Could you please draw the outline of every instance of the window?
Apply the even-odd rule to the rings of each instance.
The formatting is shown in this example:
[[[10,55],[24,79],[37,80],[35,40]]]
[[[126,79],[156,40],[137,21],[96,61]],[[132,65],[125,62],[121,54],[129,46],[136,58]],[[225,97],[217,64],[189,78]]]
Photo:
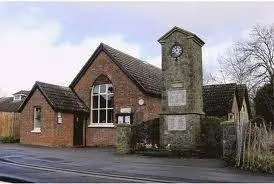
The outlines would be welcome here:
[[[20,101],[21,99],[21,95],[14,95],[14,101]]]
[[[62,123],[62,113],[58,112],[57,115],[57,123],[60,123],[58,124]]]
[[[101,85],[97,85],[93,86],[92,90],[91,99],[91,125],[94,124],[101,125],[103,124],[107,126],[109,125],[113,125],[113,114],[114,98],[113,85],[111,84],[99,84]]]
[[[32,132],[41,132],[41,107],[35,107],[34,110],[34,128]]]

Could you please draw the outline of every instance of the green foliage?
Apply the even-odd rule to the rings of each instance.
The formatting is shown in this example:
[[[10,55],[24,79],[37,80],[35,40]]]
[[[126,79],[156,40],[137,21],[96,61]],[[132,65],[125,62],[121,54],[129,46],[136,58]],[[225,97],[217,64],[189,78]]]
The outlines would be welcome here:
[[[256,157],[255,156],[254,161],[248,163],[248,161],[245,161],[241,167],[243,169],[254,171],[258,171],[261,172],[274,174],[274,155],[270,152],[264,152],[260,154],[261,155]],[[246,152],[245,156],[247,157],[248,155]]]
[[[224,158],[223,156],[223,160],[227,163],[226,164],[233,167],[236,166],[236,141],[233,141],[229,147],[231,148],[224,151],[226,151]]]
[[[132,143],[131,141],[133,151],[143,151],[147,149],[146,146],[147,144],[151,144],[153,148],[155,145],[159,146],[160,136],[160,122],[159,118],[156,118],[147,122],[138,123],[134,123],[132,126]]]
[[[3,136],[5,137],[0,137],[0,143],[19,143],[20,142],[20,138],[9,136]]]
[[[217,156],[219,156],[221,152],[221,138],[222,136],[221,125],[220,125],[223,120],[219,118],[215,117],[209,117],[211,116],[207,117],[204,117],[201,121],[201,136],[200,141],[201,139],[201,144],[206,152],[210,154],[214,154]],[[217,149],[217,154],[216,152]]]
[[[273,90],[271,84],[267,84],[257,90],[256,96],[254,100],[255,104],[255,107],[256,115],[262,117],[267,123],[272,122],[273,122],[273,115],[271,111],[274,111],[274,99],[272,91]]]

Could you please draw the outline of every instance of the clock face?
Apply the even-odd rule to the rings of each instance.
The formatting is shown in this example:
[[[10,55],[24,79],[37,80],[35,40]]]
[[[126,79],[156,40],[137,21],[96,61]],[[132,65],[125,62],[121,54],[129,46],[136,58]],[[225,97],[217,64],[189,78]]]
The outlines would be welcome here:
[[[178,44],[176,44],[172,46],[171,51],[171,56],[176,58],[180,56],[181,55],[183,51],[182,47]]]

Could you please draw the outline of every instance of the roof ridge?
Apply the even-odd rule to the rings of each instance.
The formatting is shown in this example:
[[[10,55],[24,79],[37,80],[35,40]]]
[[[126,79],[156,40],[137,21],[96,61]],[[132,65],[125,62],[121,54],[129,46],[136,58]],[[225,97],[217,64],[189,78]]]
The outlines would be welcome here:
[[[73,90],[69,87],[47,83],[39,81],[36,81],[29,94],[22,104],[19,108],[19,112],[21,112],[25,106],[25,105],[31,97],[35,91],[36,90],[38,89],[44,97],[49,105],[51,106],[54,111],[69,112],[88,112],[88,107],[80,99]]]
[[[116,49],[104,43],[101,43],[104,48],[105,46],[108,47],[113,50],[117,52],[121,52],[120,53],[132,58],[136,60],[142,61],[143,62],[139,62],[141,63],[149,65],[157,69],[161,70],[162,69],[158,67],[151,64],[147,61],[143,60],[128,54],[123,51]]]
[[[236,85],[237,87],[237,84],[235,83],[227,83],[225,84],[213,84],[207,85],[203,85],[203,87],[215,86],[228,85]]]
[[[58,85],[56,84],[49,83],[38,81],[34,82],[39,85],[39,84],[42,85],[40,84],[44,85],[43,84],[59,87],[61,88],[72,89],[70,87]]]
[[[12,94],[14,95],[19,94],[23,94],[31,92],[28,90],[22,90],[18,91]]]
[[[203,40],[198,36],[195,34],[191,32],[181,28],[177,26],[175,26],[172,28],[166,33],[158,39],[158,43],[159,41],[160,43],[172,34],[173,32],[178,31],[182,33],[188,35],[186,36],[191,37],[196,38],[201,46],[205,44]]]

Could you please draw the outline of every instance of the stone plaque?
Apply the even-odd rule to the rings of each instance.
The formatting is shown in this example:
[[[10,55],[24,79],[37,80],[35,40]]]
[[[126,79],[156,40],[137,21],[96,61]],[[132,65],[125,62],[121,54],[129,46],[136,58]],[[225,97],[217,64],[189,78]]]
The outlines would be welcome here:
[[[131,108],[129,107],[127,108],[122,108],[120,109],[120,113],[131,113]]]
[[[183,87],[183,83],[174,83],[170,85],[174,88],[178,88]]]
[[[175,130],[179,131],[186,130],[186,117],[183,115],[169,115],[171,116],[167,116],[168,128],[169,131]]]
[[[168,106],[181,106],[186,105],[186,90],[171,90],[173,91],[168,91]]]

